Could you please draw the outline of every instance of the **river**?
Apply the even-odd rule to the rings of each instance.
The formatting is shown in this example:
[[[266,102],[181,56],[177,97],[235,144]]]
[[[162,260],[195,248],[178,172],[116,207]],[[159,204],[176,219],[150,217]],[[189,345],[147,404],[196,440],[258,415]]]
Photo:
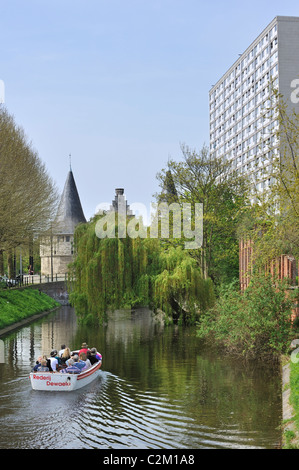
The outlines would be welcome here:
[[[281,378],[278,370],[271,368],[266,364],[245,365],[208,349],[196,338],[195,329],[173,326],[163,327],[148,310],[121,311],[110,314],[108,324],[98,329],[90,329],[77,324],[74,309],[61,306],[58,310],[1,338],[4,343],[5,353],[4,363],[0,363],[0,449],[7,449],[226,449],[271,449],[279,447],[281,416]],[[54,348],[59,349],[64,342],[72,349],[80,347],[82,342],[87,342],[90,347],[95,346],[104,358],[99,378],[84,388],[70,393],[33,391],[30,384],[29,373],[37,357],[44,352],[48,354]]]

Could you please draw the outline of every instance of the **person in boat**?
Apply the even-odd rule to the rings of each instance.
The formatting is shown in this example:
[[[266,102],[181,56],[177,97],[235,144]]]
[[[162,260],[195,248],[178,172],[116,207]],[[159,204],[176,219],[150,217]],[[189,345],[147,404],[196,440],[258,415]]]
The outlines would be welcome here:
[[[74,359],[70,358],[68,361],[68,365],[69,364],[66,368],[60,370],[60,373],[77,374],[78,374],[82,371],[79,368],[74,365],[75,363]]]
[[[51,368],[53,372],[56,372],[57,370],[58,364],[59,366],[58,360],[56,356],[57,356],[57,350],[52,350],[50,354],[50,357],[48,358],[50,362],[50,370]]]
[[[70,354],[70,359],[74,359],[74,356],[78,355],[77,352],[71,351]],[[69,360],[68,358],[65,362],[66,365],[69,365]]]
[[[89,361],[91,365],[94,365],[97,361],[98,363],[98,360],[95,354],[92,354],[91,350],[87,352],[87,358]]]
[[[51,363],[51,362],[47,355],[44,354],[42,357],[42,359],[44,359],[47,363],[47,367],[48,367],[50,372],[52,372]]]
[[[103,360],[102,359],[102,355],[99,353],[97,351],[95,347],[93,347],[92,349],[91,347],[91,351],[90,349],[92,355],[94,355],[97,359],[99,361]]]
[[[41,364],[41,360],[43,359],[42,356],[39,356],[34,367],[32,368],[32,372],[36,372],[38,368]]]
[[[64,364],[71,358],[71,352],[69,348],[67,346],[64,350],[62,355],[61,356],[61,363]]]
[[[82,353],[79,356],[79,362],[81,362],[81,361],[85,363],[86,364],[86,368],[90,368],[92,365],[89,359],[86,354]]]
[[[41,363],[39,365],[37,369],[37,372],[47,372],[49,371],[49,367],[47,365],[47,360],[45,359],[41,359]]]
[[[56,351],[56,356],[55,356],[57,360],[59,365],[61,365],[62,364],[61,357],[57,351],[58,350],[54,350]]]
[[[81,348],[78,353],[79,356],[82,352],[86,354],[87,354],[87,352],[89,349],[87,343],[83,342],[85,343],[82,343]]]
[[[87,366],[85,362],[81,360],[80,360],[78,355],[76,355],[72,358],[74,359],[74,364],[80,371],[80,372],[88,368],[87,367]]]
[[[66,347],[64,343],[63,345],[62,343],[61,348],[58,353],[59,357],[63,357],[62,356],[64,352]]]

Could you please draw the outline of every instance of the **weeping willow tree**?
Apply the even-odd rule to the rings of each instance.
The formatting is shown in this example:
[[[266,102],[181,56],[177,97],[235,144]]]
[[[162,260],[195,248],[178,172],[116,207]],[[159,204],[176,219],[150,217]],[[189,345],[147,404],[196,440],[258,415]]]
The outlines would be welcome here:
[[[100,323],[106,320],[108,311],[120,308],[139,306],[148,306],[154,310],[159,309],[166,313],[176,321],[191,323],[195,321],[199,314],[213,304],[214,299],[212,284],[209,279],[204,280],[195,260],[190,256],[188,252],[180,247],[168,247],[156,238],[148,238],[113,237],[101,238],[97,237],[95,228],[99,216],[92,221],[80,226],[76,229],[74,240],[76,253],[76,258],[71,267],[71,289],[70,300],[80,321],[84,323]]]
[[[154,283],[154,292],[155,306],[159,308],[167,314],[171,316],[176,320],[186,323],[194,323],[198,317],[198,314],[207,310],[214,302],[214,289],[211,279],[203,279],[200,270],[198,269],[196,260],[190,257],[179,245],[178,247],[172,247],[168,250],[160,253],[160,273],[155,276]]]

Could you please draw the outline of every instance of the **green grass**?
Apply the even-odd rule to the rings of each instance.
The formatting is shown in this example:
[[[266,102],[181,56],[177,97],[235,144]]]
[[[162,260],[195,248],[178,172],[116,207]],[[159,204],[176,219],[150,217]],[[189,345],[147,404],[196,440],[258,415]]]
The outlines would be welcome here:
[[[283,449],[299,449],[299,362],[297,363],[291,360],[290,363],[290,384],[289,382],[290,390],[290,403],[292,406],[294,412],[294,416],[290,419],[283,424],[288,425],[289,429],[285,428],[283,435]]]
[[[0,291],[0,329],[4,328],[14,323],[18,322],[31,316],[52,309],[60,305],[55,300],[43,293],[35,289],[27,288],[29,289],[21,289]]]
[[[287,449],[298,449],[298,448],[295,442],[295,445],[294,442],[296,439],[296,434],[293,432],[295,431],[287,430],[284,434],[285,443],[284,448]]]
[[[295,421],[296,427],[299,433],[299,362],[296,363],[291,361],[290,366],[290,381],[291,395],[290,400],[295,412]]]

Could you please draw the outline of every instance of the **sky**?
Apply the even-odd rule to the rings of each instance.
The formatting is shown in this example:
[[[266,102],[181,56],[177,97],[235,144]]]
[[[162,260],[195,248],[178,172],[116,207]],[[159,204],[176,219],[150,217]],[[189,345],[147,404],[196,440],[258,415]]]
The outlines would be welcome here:
[[[98,205],[113,201],[116,187],[123,187],[129,204],[138,203],[149,209],[159,188],[156,174],[167,166],[169,158],[178,161],[182,160],[181,144],[196,150],[209,143],[209,90],[271,21],[276,16],[299,16],[299,5],[297,0],[252,0],[248,2],[229,0],[108,0],[0,0],[0,79],[4,84],[5,107],[25,133],[61,193],[71,165],[84,212],[87,219],[93,216]]]

